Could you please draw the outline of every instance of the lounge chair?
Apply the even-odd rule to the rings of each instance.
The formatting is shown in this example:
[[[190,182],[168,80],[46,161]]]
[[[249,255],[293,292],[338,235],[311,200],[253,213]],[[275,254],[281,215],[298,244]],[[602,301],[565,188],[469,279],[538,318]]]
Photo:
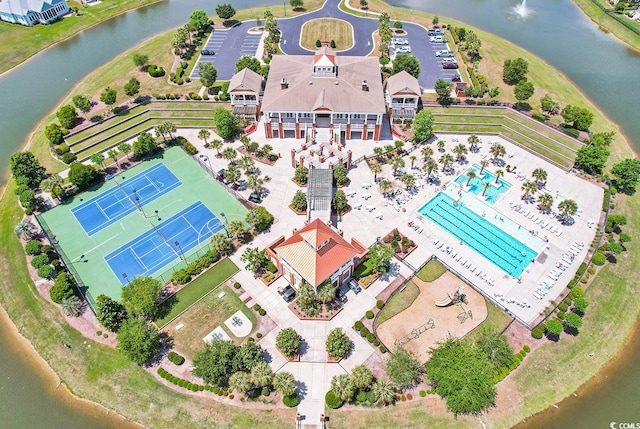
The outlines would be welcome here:
[[[563,234],[563,230],[562,229],[558,229],[558,230],[555,234],[559,237]]]
[[[433,241],[433,244],[436,245],[440,242],[439,241],[436,237]]]
[[[548,226],[547,225],[546,229],[551,231],[554,226],[555,228],[555,225],[554,224],[550,222]]]
[[[542,221],[544,219],[538,216],[537,218],[536,216],[536,221],[535,219],[536,224],[540,224]]]
[[[467,268],[470,268],[472,266],[471,261],[467,261],[465,264],[466,269]]]
[[[548,226],[549,222],[548,220],[544,220],[540,225],[542,228],[546,228]]]
[[[470,272],[473,273],[476,269],[475,265],[471,264],[469,268]]]
[[[418,233],[422,233],[424,231],[424,227],[420,226],[418,230],[417,231]]]
[[[483,274],[482,270],[478,269],[479,270],[475,272],[475,275],[479,277],[480,277],[481,274]]]
[[[439,249],[443,247],[444,243],[445,242],[439,242],[439,244],[435,247]]]
[[[553,225],[552,228],[551,227],[549,231],[552,233],[555,233],[558,229],[559,228],[555,225]]]
[[[457,252],[453,251],[450,255],[451,255],[451,257],[455,259],[457,255]]]

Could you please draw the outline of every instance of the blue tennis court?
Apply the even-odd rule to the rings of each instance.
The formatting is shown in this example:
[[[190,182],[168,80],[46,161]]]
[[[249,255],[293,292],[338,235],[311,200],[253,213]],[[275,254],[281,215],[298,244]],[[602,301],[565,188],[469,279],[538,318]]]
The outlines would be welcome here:
[[[74,208],[71,211],[85,231],[90,236],[117,221],[141,207],[182,184],[179,180],[163,163],[159,163],[120,183],[116,181],[117,186],[103,193],[96,196]]]
[[[224,228],[223,224],[202,202],[198,201],[182,211],[156,226],[153,226],[143,234],[111,253],[105,256],[106,261],[111,269],[122,284],[138,275],[151,275],[171,262],[184,256],[187,252],[200,244],[207,242],[211,236]]]

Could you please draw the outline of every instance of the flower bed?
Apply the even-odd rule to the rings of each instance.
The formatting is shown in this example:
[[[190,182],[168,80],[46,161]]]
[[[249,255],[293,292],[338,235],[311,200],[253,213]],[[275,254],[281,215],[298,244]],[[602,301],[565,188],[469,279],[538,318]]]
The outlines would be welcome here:
[[[310,316],[306,315],[296,301],[289,304],[289,309],[301,320],[321,320],[325,321],[330,320],[334,317],[341,311],[344,308],[335,302],[324,305],[321,306],[321,310],[319,314],[315,316]]]
[[[393,249],[394,255],[397,259],[402,260],[408,256],[411,252],[417,248],[417,244],[404,235],[397,230],[399,229],[395,229],[382,238],[383,243],[389,245]]]

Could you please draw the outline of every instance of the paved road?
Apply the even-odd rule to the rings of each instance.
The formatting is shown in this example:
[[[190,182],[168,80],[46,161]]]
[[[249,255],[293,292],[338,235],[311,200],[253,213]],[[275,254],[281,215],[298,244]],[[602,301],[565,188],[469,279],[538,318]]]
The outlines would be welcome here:
[[[369,55],[375,48],[372,34],[378,29],[378,17],[360,17],[348,14],[338,8],[340,0],[327,0],[321,9],[295,17],[278,19],[278,27],[282,33],[280,48],[287,55],[307,55],[313,52],[302,47],[299,43],[303,24],[313,19],[324,18],[333,18],[345,20],[352,25],[354,33],[354,46],[347,50],[339,52],[343,55],[360,56]],[[256,55],[261,35],[247,33],[255,25],[255,21],[248,21],[229,29],[213,31],[204,49],[211,49],[215,51],[215,56],[199,56],[198,62],[211,62],[218,69],[218,80],[229,80],[235,72],[235,64],[242,55]],[[413,23],[405,22],[403,28],[407,34],[402,37],[408,39],[413,55],[418,59],[421,69],[421,74],[418,80],[423,91],[433,89],[435,81],[440,78],[450,81],[456,70],[443,70],[439,59],[435,57],[435,51],[447,48],[446,44],[440,43],[430,43],[427,31],[424,27]],[[192,78],[198,77],[197,65],[191,75]]]

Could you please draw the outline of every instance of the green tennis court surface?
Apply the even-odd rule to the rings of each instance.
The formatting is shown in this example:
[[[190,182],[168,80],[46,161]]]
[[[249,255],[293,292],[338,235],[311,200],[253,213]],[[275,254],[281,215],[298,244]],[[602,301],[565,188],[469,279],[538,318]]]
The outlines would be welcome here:
[[[244,221],[247,209],[225,190],[223,186],[207,174],[192,158],[176,147],[117,175],[97,188],[78,195],[71,201],[56,207],[38,216],[43,224],[54,234],[65,257],[86,287],[90,299],[104,294],[119,300],[124,273],[130,281],[136,274],[150,275],[164,282],[169,281],[173,272],[202,255],[209,249],[209,237],[224,226],[219,221],[223,212],[229,222],[236,219]],[[141,177],[140,173],[166,168],[168,172],[156,177],[143,174],[149,182],[148,186],[155,187],[166,178],[173,176],[182,184],[161,192],[153,191],[153,198],[148,198],[142,210],[136,210],[136,205],[125,214],[114,215],[114,221],[104,222],[105,217],[98,217],[98,221],[87,221],[97,230],[89,236],[74,214],[86,202],[98,202],[103,194],[109,196],[124,192],[118,187],[129,179]],[[117,256],[119,252],[130,256]]]

